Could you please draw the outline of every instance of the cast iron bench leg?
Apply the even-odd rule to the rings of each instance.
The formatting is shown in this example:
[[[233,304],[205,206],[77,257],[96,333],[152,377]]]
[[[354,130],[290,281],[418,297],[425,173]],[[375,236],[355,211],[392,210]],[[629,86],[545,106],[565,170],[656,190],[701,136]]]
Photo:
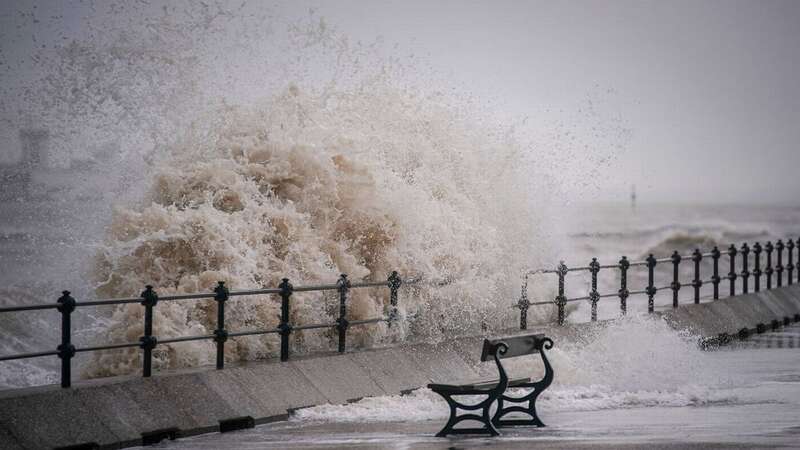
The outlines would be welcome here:
[[[496,436],[500,434],[493,423],[490,414],[490,408],[505,390],[508,384],[508,378],[499,357],[508,351],[508,345],[503,342],[495,343],[489,351],[496,363],[498,370],[499,378],[495,387],[491,389],[477,389],[473,387],[468,387],[453,385],[441,385],[431,384],[427,386],[443,397],[450,407],[450,415],[448,421],[436,437],[445,437],[450,434],[487,434],[491,436]],[[474,395],[484,397],[481,401],[472,405],[467,405],[452,398],[460,395]],[[479,421],[484,426],[467,428],[453,428],[459,423],[468,420]],[[480,414],[470,413],[458,414],[459,409],[467,411],[474,411],[481,410]]]
[[[448,421],[439,433],[436,434],[437,437],[446,437],[447,435],[466,434],[487,434],[491,436],[498,436],[499,434],[490,417],[490,408],[497,396],[490,396],[486,399],[475,405],[466,405],[453,399],[452,396],[457,395],[469,395],[456,392],[453,393],[437,391],[433,391],[442,396],[447,402],[450,408],[450,416]],[[483,427],[471,428],[461,428],[457,429],[453,428],[456,424],[468,420],[474,420],[482,423]],[[482,414],[466,414],[458,415],[458,409],[467,410],[482,410]]]
[[[521,388],[532,388],[532,392],[520,397],[513,397],[509,396],[504,393],[499,397],[498,402],[497,409],[492,419],[493,424],[498,427],[512,426],[531,425],[542,427],[546,426],[538,417],[535,406],[536,398],[552,383],[553,377],[553,371],[544,350],[552,348],[553,342],[549,339],[544,339],[540,351],[545,369],[545,374],[541,381],[531,383],[527,383],[517,386]],[[529,415],[531,419],[502,419],[502,417],[513,412],[517,412]],[[527,407],[517,406],[505,406],[505,403],[525,403],[529,403]]]

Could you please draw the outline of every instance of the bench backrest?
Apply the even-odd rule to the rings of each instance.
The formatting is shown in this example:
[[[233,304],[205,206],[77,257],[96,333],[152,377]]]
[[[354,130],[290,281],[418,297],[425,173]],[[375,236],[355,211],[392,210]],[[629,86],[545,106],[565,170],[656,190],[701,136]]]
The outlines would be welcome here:
[[[517,335],[484,340],[483,349],[481,357],[482,361],[490,360],[494,358],[494,349],[496,349],[498,343],[503,342],[509,347],[505,354],[501,354],[499,358],[508,358],[539,353],[542,344],[542,340],[545,338],[544,334],[525,334],[523,335]]]

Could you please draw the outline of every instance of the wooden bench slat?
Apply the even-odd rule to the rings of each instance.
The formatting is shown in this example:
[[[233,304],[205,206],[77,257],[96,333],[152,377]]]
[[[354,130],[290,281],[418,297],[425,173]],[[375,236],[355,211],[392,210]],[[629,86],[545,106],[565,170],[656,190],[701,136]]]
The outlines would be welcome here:
[[[438,383],[433,383],[428,385],[429,388],[464,389],[490,389],[495,387],[499,381],[497,378],[493,380],[477,380],[465,381],[462,383],[450,383],[446,384]],[[531,377],[517,377],[515,378],[509,378],[508,386],[511,387],[517,386],[531,381]]]
[[[493,358],[489,348],[501,342],[505,343],[508,348],[505,354],[500,355],[501,359],[527,355],[539,353],[540,346],[539,342],[545,338],[544,334],[529,334],[503,337],[492,339],[486,339],[484,342],[481,358],[482,361],[487,361]]]
[[[518,378],[509,378],[508,387],[515,387],[527,383],[531,381],[531,377],[520,377]],[[478,388],[492,388],[496,386],[499,380],[494,380],[490,381],[486,381],[481,383],[476,383],[471,386]]]

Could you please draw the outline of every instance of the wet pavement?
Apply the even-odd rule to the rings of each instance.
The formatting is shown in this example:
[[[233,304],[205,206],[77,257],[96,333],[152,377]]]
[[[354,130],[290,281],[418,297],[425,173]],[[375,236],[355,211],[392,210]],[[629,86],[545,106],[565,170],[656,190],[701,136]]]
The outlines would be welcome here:
[[[559,448],[800,448],[800,349],[789,345],[775,346],[778,341],[795,341],[800,333],[800,328],[792,327],[780,333],[770,333],[760,336],[741,347],[702,353],[711,371],[693,397],[692,390],[682,391],[681,403],[676,403],[672,393],[651,388],[645,391],[617,392],[613,402],[603,401],[565,403],[558,399],[572,392],[571,387],[559,387],[539,404],[540,414],[547,428],[505,428],[499,438],[469,437],[435,438],[435,434],[446,420],[445,404],[441,401],[442,415],[438,417],[438,398],[426,389],[410,396],[368,399],[352,405],[332,407],[318,407],[298,414],[289,421],[269,424],[246,430],[223,434],[215,433],[158,444],[157,448],[180,449],[317,449],[340,448],[376,449]],[[591,397],[592,386],[585,391],[578,390],[577,397]]]

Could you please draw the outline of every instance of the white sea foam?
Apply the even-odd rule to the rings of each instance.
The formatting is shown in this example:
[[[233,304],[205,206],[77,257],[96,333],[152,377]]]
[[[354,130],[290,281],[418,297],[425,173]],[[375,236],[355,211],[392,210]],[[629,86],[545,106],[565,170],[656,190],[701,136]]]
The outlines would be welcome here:
[[[89,6],[77,30],[35,50],[36,78],[19,77],[19,83],[2,87],[11,100],[19,90],[27,92],[24,108],[34,124],[49,129],[52,164],[63,167],[78,161],[92,161],[98,176],[72,187],[75,195],[60,194],[58,209],[77,210],[68,227],[75,244],[57,251],[70,257],[44,258],[49,273],[59,273],[58,283],[86,297],[112,297],[137,295],[149,283],[161,293],[208,291],[221,279],[233,289],[273,286],[284,276],[296,284],[329,283],[345,272],[354,280],[384,280],[389,271],[450,281],[446,287],[401,292],[404,325],[389,330],[382,325],[351,329],[348,344],[354,347],[407,338],[431,339],[516,322],[516,312],[509,307],[518,294],[520,271],[555,260],[554,222],[546,213],[563,180],[579,179],[584,167],[596,174],[624,142],[601,145],[595,141],[620,137],[618,120],[606,125],[589,107],[594,149],[583,166],[574,152],[590,147],[571,130],[551,130],[537,141],[519,131],[524,121],[499,120],[489,105],[427,68],[420,57],[405,59],[381,42],[354,42],[314,13],[281,12],[251,4],[233,7],[175,2],[165,8],[143,5],[138,15],[118,15],[112,6]],[[160,338],[211,333],[216,318],[208,302],[161,302],[156,309],[155,332]],[[82,329],[100,329],[95,342],[135,342],[141,334],[142,306],[131,305],[119,308]],[[278,306],[272,297],[231,300],[227,327],[233,330],[275,327]],[[209,341],[158,346],[155,367],[177,367],[208,363],[213,352]],[[140,364],[139,349],[97,353],[81,373],[89,377],[133,372]],[[293,298],[292,319],[296,324],[330,322],[335,315],[334,298],[300,293]],[[227,345],[229,359],[256,359],[274,355],[275,337],[234,338]],[[387,301],[386,292],[354,291],[349,309],[350,319],[381,316]],[[293,352],[329,348],[330,332],[308,331],[293,333]],[[28,127],[6,103],[1,105],[9,127]],[[48,24],[28,23],[32,33],[49,40]],[[547,320],[550,311],[531,312],[531,320]],[[94,285],[87,283],[85,273],[94,275]],[[95,198],[88,206],[77,198]],[[28,265],[43,270],[39,261]]]
[[[332,283],[343,272],[353,280],[384,280],[390,271],[449,282],[437,289],[408,289],[400,294],[404,323],[390,330],[383,325],[350,328],[348,343],[354,348],[399,339],[431,339],[514,323],[517,314],[509,307],[518,294],[521,271],[554,260],[552,222],[547,215],[550,198],[559,198],[558,172],[569,162],[571,178],[582,170],[569,154],[576,138],[553,144],[557,151],[533,149],[511,123],[498,121],[489,109],[437,79],[428,69],[380,52],[380,45],[356,44],[314,15],[283,21],[262,11],[249,15],[217,5],[185,18],[180,8],[167,15],[145,9],[141,17],[128,21],[89,19],[102,38],[59,46],[50,55],[40,91],[50,93],[79,113],[56,125],[59,145],[77,148],[76,141],[98,139],[91,148],[119,148],[101,166],[107,173],[106,200],[115,206],[102,243],[81,247],[81,252],[97,251],[90,266],[98,297],[136,296],[149,283],[161,294],[208,291],[221,279],[232,289],[274,286],[285,276],[296,284]],[[215,325],[214,311],[207,302],[161,302],[156,309],[155,332],[160,338],[211,333]],[[275,328],[278,314],[277,300],[267,296],[233,299],[227,311],[227,327],[232,330]],[[210,363],[212,342],[188,342],[156,348],[155,367],[170,368]],[[135,342],[141,334],[142,307],[130,305],[115,309],[97,342]],[[81,373],[90,377],[134,372],[141,362],[137,348],[97,353]],[[292,321],[298,324],[331,322],[335,316],[334,298],[318,294],[298,294],[293,298]],[[228,342],[226,355],[233,360],[264,358],[275,354],[275,336],[237,338]],[[354,291],[347,312],[352,320],[382,316],[387,302],[386,291]],[[330,331],[305,331],[292,334],[294,353],[329,348]],[[227,64],[245,69],[220,80],[219,66]],[[604,160],[620,145],[611,145],[588,158]],[[531,312],[531,320],[548,320],[550,311]],[[243,49],[240,42],[259,42],[257,48]],[[108,222],[96,210],[94,223]],[[45,107],[40,116],[54,122]],[[254,27],[254,21],[272,25]]]
[[[604,385],[591,385],[580,387],[569,387],[558,386],[545,391],[537,402],[537,408],[541,411],[592,411],[596,410],[661,406],[670,407],[693,406],[705,406],[746,403],[737,394],[710,388],[690,386],[673,391],[667,390],[615,391]],[[290,420],[297,421],[340,422],[395,422],[399,419],[407,421],[423,421],[447,418],[449,411],[445,402],[439,395],[425,388],[404,396],[386,396],[366,398],[354,403],[345,405],[324,405],[297,410]],[[524,391],[511,389],[510,395],[520,394]],[[462,401],[469,402],[469,397]]]
[[[708,353],[699,350],[694,339],[672,330],[661,320],[643,317],[629,317],[609,324],[592,332],[592,336],[585,336],[587,343],[560,342],[549,352],[555,373],[555,382],[541,396],[538,402],[541,411],[579,411],[660,406],[675,407],[746,403],[756,401],[740,390],[743,381],[731,376],[727,365],[715,363]],[[448,409],[442,398],[428,389],[420,389],[407,396],[388,396],[369,398],[347,405],[325,405],[298,410],[292,418],[297,421],[364,422],[396,421],[400,417],[415,421],[446,418]],[[541,374],[541,363],[531,356],[530,363],[531,373]]]
[[[520,146],[510,137],[498,137],[473,124],[442,103],[377,86],[356,95],[339,92],[313,93],[293,86],[260,109],[226,111],[227,122],[180,145],[156,172],[148,196],[141,206],[116,209],[108,242],[97,260],[98,296],[111,297],[137,294],[144,284],[153,284],[162,293],[209,291],[219,279],[235,289],[277,285],[282,277],[308,284],[331,282],[342,272],[354,279],[384,280],[391,270],[435,280],[452,280],[447,287],[402,292],[402,309],[417,319],[407,324],[406,331],[433,338],[443,333],[477,331],[482,323],[508,323],[512,311],[507,306],[517,291],[518,274],[545,251],[524,180],[530,168],[510,162],[523,160]],[[200,303],[174,302],[157,307],[156,335],[209,334],[215,325],[215,311]],[[274,327],[278,312],[275,298],[233,300],[227,318],[230,329]],[[295,324],[330,322],[332,302],[315,295],[297,295],[292,313]],[[212,352],[207,344],[181,345],[180,353],[167,346],[156,353],[159,367],[202,363]],[[354,291],[348,312],[353,320],[383,315],[387,294],[382,291]],[[128,340],[140,331],[140,306],[120,307],[105,339]],[[136,352],[103,354],[88,372],[95,375],[129,371],[136,361]],[[275,350],[270,339],[243,339],[230,343],[230,357],[247,359],[267,356]],[[371,344],[387,336],[388,328],[352,328],[352,345]],[[324,348],[330,337],[296,332],[294,345],[304,348]]]

